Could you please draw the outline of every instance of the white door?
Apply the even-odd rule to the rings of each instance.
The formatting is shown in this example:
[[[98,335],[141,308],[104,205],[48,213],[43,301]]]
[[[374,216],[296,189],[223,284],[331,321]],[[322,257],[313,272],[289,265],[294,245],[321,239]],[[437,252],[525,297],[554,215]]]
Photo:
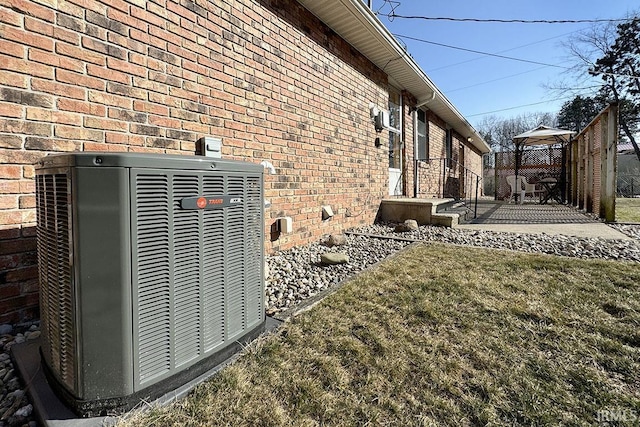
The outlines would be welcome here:
[[[403,195],[402,180],[402,153],[403,151],[401,133],[402,125],[402,115],[400,114],[402,109],[400,92],[392,88],[389,93],[389,175],[389,195],[395,196],[399,196]]]
[[[396,196],[400,196],[403,194],[402,189],[402,178],[401,169],[389,168],[389,195]]]

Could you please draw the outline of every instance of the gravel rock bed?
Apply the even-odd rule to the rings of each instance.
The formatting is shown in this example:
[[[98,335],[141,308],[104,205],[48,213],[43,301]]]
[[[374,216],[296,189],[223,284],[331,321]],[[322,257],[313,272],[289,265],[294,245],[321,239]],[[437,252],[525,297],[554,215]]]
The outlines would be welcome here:
[[[623,233],[630,237],[640,240],[640,224],[609,224],[609,226]]]
[[[364,236],[347,236],[347,241],[345,245],[329,247],[322,241],[284,251],[278,252],[266,258],[270,273],[266,283],[265,301],[268,315],[275,314],[301,302],[305,299],[316,295],[320,292],[373,265],[410,244],[412,242],[383,239],[374,239]],[[320,255],[326,252],[338,252],[348,254],[349,263],[326,266],[320,265]]]
[[[531,253],[541,253],[588,259],[601,259],[620,260],[640,262],[640,241],[596,238],[583,238],[561,235],[496,232],[483,230],[474,230],[429,226],[422,226],[416,231],[400,233],[394,233],[394,224],[376,224],[371,226],[361,227],[356,231],[360,232],[388,236],[398,236],[425,241],[436,241],[464,245],[513,250]]]
[[[10,355],[10,348],[15,344],[39,337],[40,333],[37,324],[17,326],[15,327],[3,324],[0,328],[0,369],[0,427],[20,427],[24,426],[35,427],[38,423],[34,420],[33,407],[29,402],[26,393],[11,360]]]
[[[347,245],[329,248],[320,242],[279,252],[266,259],[271,273],[266,282],[266,305],[268,314],[275,314],[301,302],[359,272],[403,248],[413,241],[436,241],[462,245],[513,250],[531,253],[541,253],[588,259],[604,259],[640,262],[640,226],[620,225],[614,227],[638,240],[614,240],[598,238],[582,238],[559,235],[510,233],[461,229],[433,226],[421,226],[418,230],[398,233],[394,231],[395,224],[377,224],[348,230],[362,235],[347,235]],[[349,255],[349,263],[335,266],[323,266],[319,264],[320,254],[327,251],[343,252]],[[388,239],[375,238],[370,235],[386,236]]]
[[[522,234],[460,229],[431,226],[420,226],[417,231],[394,232],[395,224],[376,224],[350,230],[346,237],[346,244],[330,247],[325,244],[328,235],[322,241],[276,253],[266,258],[270,273],[266,283],[266,301],[267,313],[271,315],[285,310],[335,285],[397,252],[415,241],[435,241],[455,244],[551,254],[580,258],[609,259],[640,262],[640,225],[622,224],[613,224],[612,227],[634,238],[636,240],[610,240],[598,238],[582,238],[542,234]],[[0,427],[37,426],[31,405],[10,359],[9,352],[12,345],[38,337],[40,333],[36,324],[22,326],[0,325]],[[320,264],[320,255],[326,252],[340,252],[349,256],[349,263],[326,266]],[[386,236],[388,238],[377,238],[370,235]]]

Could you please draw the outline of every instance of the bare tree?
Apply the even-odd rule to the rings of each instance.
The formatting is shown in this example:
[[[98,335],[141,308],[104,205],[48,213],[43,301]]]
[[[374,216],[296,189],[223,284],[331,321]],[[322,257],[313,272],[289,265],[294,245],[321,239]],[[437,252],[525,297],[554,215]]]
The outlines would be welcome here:
[[[541,125],[553,127],[556,125],[556,118],[554,114],[546,112],[535,112],[508,118],[502,118],[494,116],[486,116],[478,126],[478,130],[481,135],[490,146],[493,151],[509,151],[514,149],[513,139],[516,135],[535,128]]]
[[[568,72],[571,80],[558,83],[552,89],[557,93],[590,96],[603,105],[613,102],[619,104],[619,113],[620,135],[631,143],[640,161],[640,149],[634,136],[640,125],[640,69],[640,19],[636,12],[626,21],[617,25],[611,23],[595,25],[569,39],[564,45],[570,58],[574,64]]]
[[[640,17],[636,16],[632,19],[617,26],[615,42],[609,48],[596,62],[594,66],[589,70],[590,74],[601,77],[604,83],[601,92],[604,96],[609,96],[621,107],[619,121],[624,134],[633,145],[636,155],[640,161],[640,149],[634,135],[638,129],[640,110]]]

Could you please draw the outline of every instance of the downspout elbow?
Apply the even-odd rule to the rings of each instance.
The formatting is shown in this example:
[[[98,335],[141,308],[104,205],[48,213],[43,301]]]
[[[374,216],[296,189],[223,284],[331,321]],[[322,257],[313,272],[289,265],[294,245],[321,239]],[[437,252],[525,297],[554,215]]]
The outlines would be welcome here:
[[[416,105],[416,108],[420,108],[426,105],[435,99],[436,95],[436,91],[432,91],[431,96],[425,100],[424,100],[420,102]]]

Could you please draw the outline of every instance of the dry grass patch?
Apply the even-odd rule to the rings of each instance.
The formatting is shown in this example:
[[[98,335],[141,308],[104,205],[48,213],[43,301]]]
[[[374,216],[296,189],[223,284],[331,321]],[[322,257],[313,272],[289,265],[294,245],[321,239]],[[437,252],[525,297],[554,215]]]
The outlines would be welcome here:
[[[635,222],[640,223],[640,198],[616,198],[616,222]]]
[[[640,264],[583,260],[436,244],[415,246],[370,272],[364,273],[313,309],[293,319],[276,334],[251,345],[241,359],[208,382],[199,386],[187,399],[165,408],[158,408],[128,420],[125,425],[163,426],[176,425],[199,426],[223,425],[248,426],[391,425],[395,426],[534,425],[593,425],[600,410],[624,410],[626,414],[640,414]]]

